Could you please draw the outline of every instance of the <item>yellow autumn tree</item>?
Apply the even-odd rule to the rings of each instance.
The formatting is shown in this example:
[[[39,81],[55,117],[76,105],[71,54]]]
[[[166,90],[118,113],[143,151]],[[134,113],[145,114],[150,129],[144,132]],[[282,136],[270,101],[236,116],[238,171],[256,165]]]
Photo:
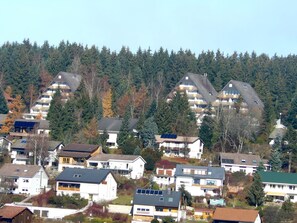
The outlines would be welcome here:
[[[20,95],[17,95],[8,106],[10,111],[7,115],[5,119],[4,124],[1,128],[1,129],[0,133],[4,133],[6,134],[10,132],[13,126],[15,119],[20,118],[23,110],[25,107],[23,103]]]
[[[110,87],[105,94],[104,93],[102,101],[103,113],[103,117],[113,117],[114,114],[112,108],[112,91]]]

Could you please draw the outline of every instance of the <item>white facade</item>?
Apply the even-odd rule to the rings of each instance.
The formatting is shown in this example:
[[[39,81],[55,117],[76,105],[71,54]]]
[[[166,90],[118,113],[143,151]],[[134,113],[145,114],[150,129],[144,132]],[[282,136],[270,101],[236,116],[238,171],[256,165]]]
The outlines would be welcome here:
[[[113,170],[123,176],[133,179],[139,179],[143,177],[144,171],[144,167],[146,162],[144,160],[141,156],[118,155],[100,154],[99,154],[87,160],[87,167],[94,167],[100,169],[108,169]],[[101,155],[102,156],[110,157],[110,158],[103,161],[99,160],[96,160],[98,156],[100,160]],[[121,159],[121,157],[134,157],[131,159]]]
[[[270,196],[277,200],[285,200],[290,199],[291,202],[297,202],[297,184],[293,184],[275,183],[263,182],[264,187],[264,191],[266,195],[266,196]]]
[[[110,148],[118,148],[117,139],[117,134],[119,133],[112,132],[108,132],[109,138],[108,136],[107,142],[107,146]]]
[[[175,172],[175,168],[169,169],[157,167],[156,170],[156,175],[154,175],[153,180],[155,182],[158,184],[160,188],[163,188],[170,185],[175,183],[175,176],[174,178]]]
[[[178,191],[181,186],[184,185],[186,190],[193,196],[204,196],[209,195],[211,196],[220,195],[220,192],[223,185],[223,180],[221,179],[214,179],[210,178],[202,179],[196,179],[192,177],[184,176],[177,176],[176,179],[176,191]],[[214,192],[214,190],[218,190],[218,193]]]
[[[159,149],[163,149],[164,155],[167,156],[176,156],[183,157],[187,156],[189,158],[197,159],[201,159],[201,157],[203,153],[203,148],[204,144],[202,143],[198,137],[190,137],[178,136],[174,139],[170,138],[162,138],[162,136],[156,135],[156,140]],[[186,151],[186,156],[185,153],[185,149]]]
[[[105,201],[109,201],[117,198],[117,184],[112,174],[110,172],[105,179],[101,182],[97,184],[92,183],[74,182],[69,182],[57,181],[56,184],[56,194],[58,195],[62,195],[62,194],[71,196],[75,194],[79,194],[82,198],[88,199],[96,202]],[[72,185],[72,187],[67,187],[64,185]]]
[[[11,193],[16,194],[20,194],[37,195],[43,192],[44,192],[48,185],[48,177],[46,173],[42,167],[41,167],[39,171],[32,177],[15,177],[11,176],[13,182],[13,186],[9,189]],[[19,170],[21,171],[25,171],[25,169],[23,170]]]

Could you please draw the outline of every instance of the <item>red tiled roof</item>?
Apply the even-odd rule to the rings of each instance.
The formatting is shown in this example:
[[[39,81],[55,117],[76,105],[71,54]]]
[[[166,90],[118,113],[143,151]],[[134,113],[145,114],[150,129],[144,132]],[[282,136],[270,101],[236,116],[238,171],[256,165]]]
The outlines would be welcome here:
[[[4,207],[0,208],[0,216],[3,218],[11,219],[23,212],[23,211],[27,209],[26,207],[9,206],[2,206]]]
[[[166,169],[172,169],[176,167],[176,163],[168,161],[169,160],[162,160],[160,161],[159,161],[156,163],[156,167]]]
[[[222,208],[216,208],[215,212],[214,213],[213,220],[235,221],[237,221],[251,223],[249,222],[254,223],[258,215],[258,211],[254,210],[242,209]]]

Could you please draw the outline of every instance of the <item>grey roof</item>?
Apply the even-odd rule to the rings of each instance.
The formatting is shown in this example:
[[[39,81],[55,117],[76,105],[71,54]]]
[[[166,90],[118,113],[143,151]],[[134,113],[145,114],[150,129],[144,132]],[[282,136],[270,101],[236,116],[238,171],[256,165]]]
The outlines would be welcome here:
[[[86,144],[82,144],[73,143],[66,145],[62,150],[62,151],[73,152],[80,152],[91,153],[95,151],[99,146],[100,145]]]
[[[57,76],[53,79],[53,82],[66,82],[67,84],[70,88],[72,92],[75,92],[79,86],[82,79],[82,76],[78,74],[69,73],[65,72],[59,72]]]
[[[99,130],[102,131],[106,130],[108,132],[119,132],[122,124],[123,119],[117,118],[103,118],[99,120],[98,127]],[[139,119],[130,119],[129,122],[129,128],[131,131],[136,128],[138,120]]]
[[[162,195],[151,194],[143,193],[138,193],[139,190],[144,191],[142,190],[149,191],[155,191],[157,190],[145,189],[139,189],[141,188],[137,189],[136,190],[134,194],[133,203],[135,205],[146,205],[153,206],[170,207],[174,207],[178,208],[180,203],[181,197],[181,192],[179,191],[171,191],[163,190],[161,191]]]
[[[55,150],[59,145],[63,144],[62,141],[49,141],[48,144],[48,150],[51,151]]]
[[[269,136],[269,139],[276,139],[278,137],[283,138],[285,136],[287,129],[283,128],[275,128],[271,133]]]
[[[0,124],[4,124],[5,119],[6,119],[7,114],[0,114]]]
[[[12,149],[26,149],[27,142],[26,139],[17,139],[14,141],[13,142],[11,146]]]
[[[234,85],[234,86],[239,92],[244,101],[247,103],[248,107],[252,108],[256,107],[257,108],[264,109],[264,105],[263,103],[256,92],[251,86],[249,83],[233,80],[232,80],[228,82],[228,83],[222,90],[222,91],[227,87],[228,87],[230,83]]]
[[[23,165],[8,163],[7,163],[3,165],[0,170],[0,176],[9,177],[26,177],[30,178],[34,176],[42,169],[44,169],[40,166],[34,165]]]
[[[91,169],[73,168],[66,168],[57,176],[56,181],[76,182],[88,183],[92,183],[99,184],[106,178],[111,171],[106,169]]]
[[[208,79],[206,75],[203,75],[191,73],[186,73],[183,77],[178,83],[175,88],[179,86],[181,83],[188,82],[186,79],[187,76],[193,83],[197,88],[199,92],[203,97],[207,103],[211,103],[211,102],[215,101],[216,97],[218,93],[217,92],[212,85]],[[171,91],[169,98],[171,94],[172,97],[173,96]]]
[[[138,158],[140,158],[146,163],[142,157],[138,155],[130,155],[114,154],[98,154],[94,156],[89,159],[91,161],[103,161],[118,160],[122,160],[133,161],[137,159]]]
[[[264,159],[262,160],[259,155],[248,154],[232,153],[220,153],[220,159],[221,163],[227,164],[236,164],[241,165],[239,164],[245,165],[258,166],[261,161],[264,163],[262,164],[267,164],[268,162],[269,161]],[[225,160],[230,160],[228,161]],[[231,161],[231,163],[229,162],[230,161]]]
[[[178,164],[177,163],[176,168],[175,176],[186,176],[194,178],[207,179],[219,179],[224,180],[225,178],[225,169],[221,167],[202,166],[186,165],[180,164]],[[185,173],[184,174],[183,169],[206,170],[207,174],[197,174]]]

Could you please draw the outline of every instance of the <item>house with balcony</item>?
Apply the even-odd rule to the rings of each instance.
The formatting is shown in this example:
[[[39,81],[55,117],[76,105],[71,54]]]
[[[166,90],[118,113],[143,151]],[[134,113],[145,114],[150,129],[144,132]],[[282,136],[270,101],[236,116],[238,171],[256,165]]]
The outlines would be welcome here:
[[[100,134],[103,134],[105,130],[106,131],[108,135],[107,143],[107,147],[114,149],[118,148],[117,139],[118,134],[122,125],[123,119],[119,118],[106,118],[104,117],[100,119],[98,123],[98,130]],[[137,128],[138,119],[130,119],[129,122],[129,130],[137,135],[138,132],[136,128]]]
[[[175,176],[176,190],[177,192],[183,185],[188,192],[193,196],[204,196],[208,195],[212,196],[221,195],[222,191],[223,183],[225,179],[225,172],[224,168],[220,167],[204,166],[198,166],[178,164],[177,163],[176,168]]]
[[[227,109],[232,109],[236,110],[237,108],[240,112],[244,113],[247,113],[248,111],[252,113],[257,117],[261,117],[264,108],[264,104],[263,103],[256,92],[249,83],[239,81],[231,80],[227,83],[227,84],[217,95],[216,99],[212,103],[213,108],[216,109],[220,107]]]
[[[155,135],[156,141],[157,144],[159,149],[163,151],[164,156],[166,156],[171,157],[169,156],[178,157],[186,157],[196,159],[201,159],[201,155],[203,154],[203,147],[204,145],[202,141],[197,137],[178,136],[175,134],[164,134],[160,135]]]
[[[171,91],[167,97],[168,102],[172,100],[178,90],[182,94],[186,93],[190,107],[193,112],[194,112],[197,119],[197,123],[199,126],[202,122],[204,115],[207,113],[212,102],[216,100],[217,93],[216,91],[208,79],[206,74],[203,75],[190,73],[186,73],[180,81],[176,84],[175,88]]]
[[[272,172],[267,172],[269,171],[263,171],[259,172],[263,186],[265,194],[265,196],[270,198],[273,200],[279,200],[284,201],[289,199],[292,202],[296,203],[297,201],[297,173]]]
[[[48,181],[49,177],[42,166],[32,165],[23,165],[7,163],[0,168],[0,175],[2,191],[9,192],[9,193],[18,194],[37,195],[45,191],[48,185]]]
[[[156,170],[155,169],[155,174],[153,177],[153,181],[158,184],[159,187],[163,189],[166,189],[175,183],[175,177],[176,163],[171,162],[167,160],[160,160],[155,164]]]
[[[162,190],[142,189],[136,189],[133,199],[132,215],[133,215],[132,219],[132,223],[150,223],[154,219],[162,220],[165,217],[171,216],[174,220],[178,222],[182,218],[181,203],[181,192],[179,191]]]
[[[261,223],[261,219],[258,211],[256,210],[245,209],[229,208],[216,208],[216,210],[214,212],[212,219],[213,219],[213,223]]]
[[[11,137],[16,138],[25,138],[35,134],[42,134],[49,135],[50,130],[49,125],[49,121],[47,120],[34,119],[30,120],[24,119],[16,119],[14,122],[14,126],[13,131],[12,131],[9,133]]]
[[[23,164],[25,165],[30,163],[30,157],[33,157],[33,155],[32,151],[29,150],[27,144],[27,139],[25,138],[23,139],[17,139],[13,140],[10,153],[11,161],[14,164]]]
[[[84,198],[93,201],[97,202],[104,201],[109,201],[117,198],[117,183],[111,171],[106,169],[92,169],[70,168],[65,168],[58,176],[56,179],[56,195],[62,195],[62,194],[71,196],[75,194],[79,194],[81,198]]]
[[[30,113],[26,114],[24,114],[24,118],[27,119],[36,119],[36,117],[40,117],[43,119],[45,119],[49,110],[50,104],[56,91],[59,89],[61,93],[62,100],[65,102],[69,99],[78,88],[82,79],[81,75],[71,73],[63,72],[59,72],[58,74],[52,81],[47,88],[38,98],[33,104],[33,105],[30,109]]]
[[[126,177],[130,179],[139,179],[143,177],[145,163],[147,162],[140,156],[138,155],[133,155],[111,154],[105,154],[101,153],[91,157],[86,161],[87,163],[87,167],[90,167],[98,169],[108,169],[112,171],[112,172]]]
[[[224,168],[226,172],[232,172],[230,173],[239,172],[243,172],[248,175],[251,175],[255,173],[259,165],[262,163],[266,169],[267,170],[271,169],[269,163],[268,165],[268,160],[264,159],[261,159],[259,155],[248,154],[234,153],[220,153],[220,166]]]
[[[90,158],[100,153],[101,153],[101,149],[99,145],[83,144],[79,144],[73,143],[67,145],[58,153],[59,161],[58,167],[58,171],[61,171],[67,167],[80,168],[85,168],[87,167],[87,163],[86,161]]]

